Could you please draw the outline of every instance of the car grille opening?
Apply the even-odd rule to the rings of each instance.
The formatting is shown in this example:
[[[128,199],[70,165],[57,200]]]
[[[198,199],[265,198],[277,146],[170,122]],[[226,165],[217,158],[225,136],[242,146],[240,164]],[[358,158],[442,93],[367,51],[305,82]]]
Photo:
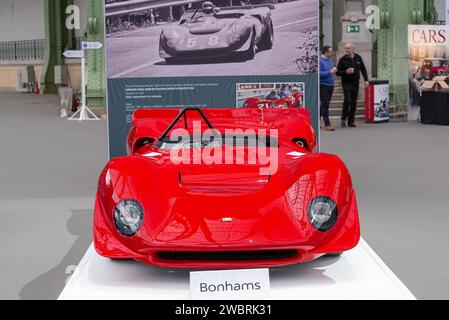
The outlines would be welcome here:
[[[171,260],[204,261],[240,261],[263,260],[279,260],[292,258],[297,255],[297,250],[270,250],[268,251],[252,251],[208,252],[158,252],[157,255],[160,259],[165,260]]]

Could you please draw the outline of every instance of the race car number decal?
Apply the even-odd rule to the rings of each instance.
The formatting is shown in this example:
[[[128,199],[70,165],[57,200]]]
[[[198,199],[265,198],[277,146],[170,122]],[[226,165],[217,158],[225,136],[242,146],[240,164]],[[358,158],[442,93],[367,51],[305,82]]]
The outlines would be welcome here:
[[[188,49],[192,49],[198,46],[198,39],[196,38],[188,38],[186,42],[186,46]],[[210,36],[208,39],[207,44],[210,46],[217,46],[219,43],[220,38],[217,36]]]
[[[219,37],[217,36],[211,36],[209,39],[208,43],[210,46],[214,46],[218,44],[219,40]]]
[[[195,38],[190,38],[187,40],[186,47],[189,48],[194,48],[197,44],[197,39]]]

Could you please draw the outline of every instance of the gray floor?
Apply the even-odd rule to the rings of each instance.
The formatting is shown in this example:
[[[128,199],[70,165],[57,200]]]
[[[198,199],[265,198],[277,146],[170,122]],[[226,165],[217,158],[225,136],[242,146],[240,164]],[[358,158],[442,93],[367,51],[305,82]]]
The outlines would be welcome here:
[[[92,240],[91,227],[93,200],[98,175],[107,160],[106,135],[106,122],[70,122],[58,118],[55,97],[39,97],[22,94],[0,93],[0,145],[2,149],[0,164],[0,299],[55,299]],[[449,234],[447,230],[449,223],[449,127],[424,126],[414,123],[392,123],[381,125],[362,125],[357,129],[341,129],[334,133],[322,133],[323,151],[339,153],[350,168],[357,188],[363,235],[369,243],[418,298],[449,298]]]
[[[53,96],[40,97],[35,95],[4,93],[0,93],[0,145],[2,150],[0,161],[0,299],[52,299],[57,298],[66,281],[92,241],[91,228],[93,201],[98,175],[107,160],[106,129],[106,121],[96,122],[71,122],[58,118],[57,98]]]
[[[427,126],[414,122],[373,125],[360,124],[358,129],[340,129],[334,133],[322,132],[322,151],[339,154],[350,168],[357,191],[363,236],[386,263],[400,278],[419,299],[449,299],[449,142],[449,127]]]

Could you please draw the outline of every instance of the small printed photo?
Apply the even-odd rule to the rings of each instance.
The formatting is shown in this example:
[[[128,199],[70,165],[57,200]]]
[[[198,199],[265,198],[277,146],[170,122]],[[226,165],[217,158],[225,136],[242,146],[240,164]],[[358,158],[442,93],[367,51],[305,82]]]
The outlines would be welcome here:
[[[273,109],[304,108],[305,94],[305,85],[302,81],[301,83],[238,83],[236,93],[237,108],[248,108]]]

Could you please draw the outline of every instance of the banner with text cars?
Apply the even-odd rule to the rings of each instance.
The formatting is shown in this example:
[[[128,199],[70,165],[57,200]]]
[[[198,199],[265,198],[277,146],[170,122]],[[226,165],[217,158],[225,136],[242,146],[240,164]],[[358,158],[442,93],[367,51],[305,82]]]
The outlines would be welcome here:
[[[449,76],[449,25],[409,25],[408,29],[409,45],[409,94],[408,121],[418,120],[420,111],[421,95],[423,90],[438,90],[439,88],[435,80],[442,79],[437,77],[445,77]]]
[[[257,106],[272,108],[308,108],[311,113],[315,129],[319,130],[318,86],[319,0],[266,1],[262,0],[214,0],[211,7],[206,2],[193,0],[179,1],[157,1],[135,2],[106,0],[105,6],[106,28],[106,58],[108,82],[108,104],[110,157],[117,157],[126,154],[125,142],[134,110],[141,108],[179,108],[190,107],[213,108],[242,108],[252,106],[255,101]]]

